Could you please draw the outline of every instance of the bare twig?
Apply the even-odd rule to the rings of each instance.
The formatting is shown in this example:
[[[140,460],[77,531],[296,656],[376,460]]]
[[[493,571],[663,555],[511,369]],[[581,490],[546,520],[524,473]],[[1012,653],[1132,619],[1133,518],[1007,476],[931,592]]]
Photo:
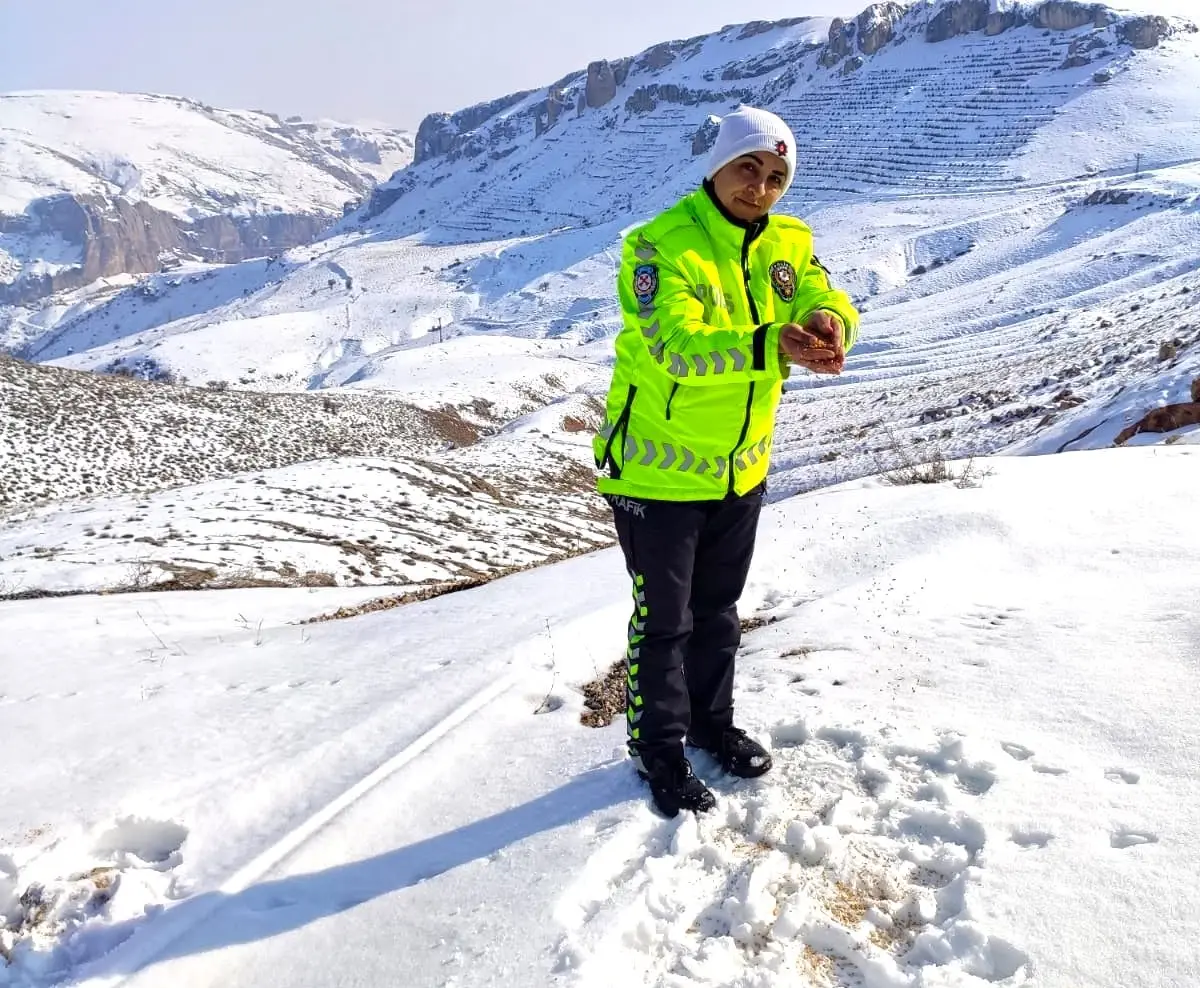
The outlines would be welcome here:
[[[169,650],[169,647],[148,623],[139,610],[135,612],[146,628],[157,641],[164,650]]]
[[[557,709],[562,704],[552,703],[553,693],[557,680],[557,662],[553,639],[548,619],[546,619],[545,624],[547,636],[550,644],[552,675],[552,680],[547,693],[541,704],[535,709],[534,714],[540,714],[547,713]]]
[[[157,661],[161,669],[167,654],[172,654],[178,656],[185,656],[189,653],[177,642],[169,646],[154,629],[150,625],[140,611],[135,612],[147,630],[154,638],[162,648],[164,652],[163,656]],[[150,648],[149,652],[151,662],[154,658],[154,650]]]

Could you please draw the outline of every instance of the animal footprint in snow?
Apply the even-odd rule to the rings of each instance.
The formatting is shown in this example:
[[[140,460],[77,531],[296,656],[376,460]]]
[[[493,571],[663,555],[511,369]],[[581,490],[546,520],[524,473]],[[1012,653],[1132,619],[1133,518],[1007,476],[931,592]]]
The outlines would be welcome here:
[[[1060,776],[1068,774],[1068,770],[1060,767],[1052,766],[1042,763],[1034,763],[1032,766],[1033,771],[1038,773],[1055,776]]]
[[[979,630],[987,631],[1003,627],[1008,622],[1016,615],[1020,613],[1021,608],[1011,607],[1000,610],[995,610],[987,608],[976,611],[968,615],[967,626]]]
[[[1045,848],[1053,838],[1053,834],[1047,831],[1031,828],[1016,828],[1011,837],[1012,842],[1024,848]]]
[[[1113,782],[1120,782],[1131,785],[1137,784],[1140,780],[1140,775],[1135,772],[1118,768],[1110,768],[1105,773],[1105,778]]]
[[[99,836],[94,849],[97,854],[116,860],[119,867],[148,866],[160,870],[167,870],[181,863],[180,851],[189,834],[187,828],[173,821],[130,817],[118,821],[116,825]]]
[[[1110,842],[1112,847],[1116,849],[1124,849],[1143,844],[1157,843],[1159,839],[1155,834],[1144,831],[1133,830],[1125,827],[1120,827],[1110,834]]]
[[[1000,747],[1014,759],[1018,761],[1025,761],[1032,757],[1034,753],[1031,749],[1019,744],[1010,742],[1003,742]]]

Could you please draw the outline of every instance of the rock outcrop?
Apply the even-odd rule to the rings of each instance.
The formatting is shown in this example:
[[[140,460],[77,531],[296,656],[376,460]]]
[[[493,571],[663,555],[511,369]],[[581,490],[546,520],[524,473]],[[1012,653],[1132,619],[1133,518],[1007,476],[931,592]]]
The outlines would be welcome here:
[[[1119,38],[1136,49],[1153,49],[1173,33],[1170,22],[1162,16],[1142,16],[1122,22],[1118,28]]]
[[[138,274],[159,271],[170,258],[186,256],[217,263],[230,263],[271,254],[311,242],[331,224],[333,216],[275,213],[233,218],[222,213],[188,222],[145,203],[122,198],[61,194],[32,202],[23,217],[0,217],[0,232],[18,236],[58,238],[78,251],[78,263],[49,275],[22,278],[11,284],[0,284],[0,303],[27,304],[59,291],[75,289],[101,278],[124,273]]]
[[[985,27],[985,31],[988,36],[995,36],[1012,29],[1022,26],[1026,23],[1026,19],[1019,7],[1003,11],[997,11],[989,14]]]
[[[692,142],[692,155],[697,156],[708,153],[714,145],[719,132],[720,118],[710,115],[694,134]]]
[[[1058,31],[1073,30],[1090,24],[1097,27],[1107,26],[1107,10],[1099,4],[1087,4],[1075,2],[1071,0],[1050,0],[1037,8],[1033,17],[1033,23],[1039,28]]]
[[[571,106],[569,94],[555,88],[551,88],[544,103],[537,113],[535,124],[535,136],[539,136],[552,128]]]
[[[819,64],[826,68],[833,67],[843,58],[853,53],[853,41],[857,28],[857,22],[847,22],[840,18],[834,18],[830,27],[827,46],[819,60]]]
[[[744,89],[718,90],[697,89],[673,84],[652,84],[640,87],[626,100],[625,109],[632,113],[645,113],[653,111],[660,103],[683,105],[698,105],[705,102],[718,103],[733,101],[747,101],[753,97],[753,92]]]
[[[929,22],[926,29],[926,41],[932,43],[941,42],[957,36],[986,29],[991,13],[989,0],[956,0],[945,5]]]
[[[745,24],[738,36],[739,41],[747,40],[776,29],[796,26],[812,19],[811,17],[794,17],[775,21],[757,20]]]
[[[1155,409],[1146,414],[1140,421],[1122,431],[1116,438],[1115,445],[1122,445],[1138,434],[1143,432],[1158,433],[1170,432],[1192,425],[1200,425],[1200,401],[1169,405]]]
[[[904,15],[906,9],[898,3],[892,2],[874,3],[860,13],[856,21],[857,44],[860,51],[865,55],[873,55],[894,39],[896,26]]]
[[[682,46],[682,42],[666,42],[654,46],[646,51],[637,59],[636,69],[647,71],[657,71],[670,65],[676,60],[679,50]]]
[[[534,91],[530,90],[512,94],[502,98],[467,108],[454,114],[436,113],[426,116],[418,129],[415,145],[414,164],[452,153],[466,142],[468,135],[490,119],[528,98]]]
[[[615,98],[618,86],[612,66],[607,60],[590,63],[587,70],[586,95],[586,105],[590,108],[599,108],[605,106]]]

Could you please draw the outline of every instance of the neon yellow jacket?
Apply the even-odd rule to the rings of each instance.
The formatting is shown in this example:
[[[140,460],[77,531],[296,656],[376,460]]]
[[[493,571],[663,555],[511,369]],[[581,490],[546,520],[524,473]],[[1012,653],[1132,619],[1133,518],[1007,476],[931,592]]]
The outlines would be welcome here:
[[[827,270],[813,257],[813,234],[806,224],[789,216],[773,215],[749,225],[726,214],[706,185],[626,237],[618,284],[624,324],[615,341],[616,358],[603,427],[593,438],[600,493],[676,501],[713,500],[753,490],[768,474],[776,411],[791,364],[778,353],[782,325],[802,322],[817,309],[825,309],[842,319],[847,353],[857,338],[859,316],[848,294],[832,287]]]

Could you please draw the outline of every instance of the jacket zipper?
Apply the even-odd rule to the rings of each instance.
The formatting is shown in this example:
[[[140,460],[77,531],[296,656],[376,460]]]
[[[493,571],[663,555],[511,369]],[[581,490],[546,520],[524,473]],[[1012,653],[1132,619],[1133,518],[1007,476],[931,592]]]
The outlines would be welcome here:
[[[754,229],[747,229],[743,240],[741,266],[745,292],[752,320],[757,325],[759,321],[759,312],[751,291],[749,261],[749,249],[756,235]],[[727,490],[729,495],[734,494],[735,474],[735,453],[747,435],[749,428],[755,385],[752,381],[749,385],[745,414],[739,438],[729,456],[728,469],[729,469]]]
[[[754,229],[747,229],[743,241],[741,260],[741,265],[745,291],[753,324],[758,325],[760,320],[758,308],[751,292],[750,280],[751,278],[749,266],[749,252],[751,244],[756,237]]]
[[[616,457],[613,451],[614,441],[620,436],[621,449],[624,448],[628,430],[629,419],[633,402],[637,391],[637,385],[629,385],[626,402],[614,425],[613,431],[607,442],[598,466],[601,470],[607,465],[612,479],[620,479],[622,468],[617,466]]]
[[[746,438],[751,416],[751,411],[755,387],[755,383],[751,382],[749,386],[745,415],[740,435],[729,457],[728,494],[732,495],[734,491],[734,457],[738,448]]]

